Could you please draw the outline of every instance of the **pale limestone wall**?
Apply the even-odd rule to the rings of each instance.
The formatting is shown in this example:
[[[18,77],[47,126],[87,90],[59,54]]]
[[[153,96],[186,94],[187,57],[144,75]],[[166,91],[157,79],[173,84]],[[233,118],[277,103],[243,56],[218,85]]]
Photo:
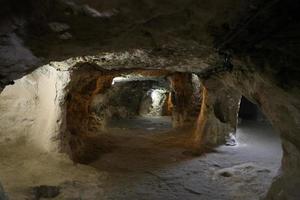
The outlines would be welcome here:
[[[31,143],[46,151],[59,151],[59,134],[65,119],[64,102],[64,88],[69,79],[68,76],[68,72],[58,72],[53,67],[45,66],[16,81],[14,85],[7,86],[2,92],[0,96],[0,110],[1,114],[0,119],[0,143],[7,142],[15,142],[19,141]]]

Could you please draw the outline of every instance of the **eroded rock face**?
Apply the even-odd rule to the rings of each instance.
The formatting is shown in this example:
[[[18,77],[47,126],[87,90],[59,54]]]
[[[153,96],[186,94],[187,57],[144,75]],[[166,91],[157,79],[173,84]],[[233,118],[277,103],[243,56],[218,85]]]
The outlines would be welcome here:
[[[90,145],[88,145],[86,141],[93,137],[92,126],[90,126],[96,119],[91,115],[90,111],[90,107],[94,96],[99,93],[103,92],[110,87],[113,77],[111,74],[102,72],[94,69],[93,66],[85,65],[84,67],[80,67],[74,70],[71,74],[71,80],[68,84],[68,93],[66,105],[67,114],[66,119],[66,129],[63,134],[61,142],[63,142],[62,146],[64,151],[70,155],[71,159],[77,162],[81,160],[87,160],[91,159],[86,155],[94,156],[91,152],[93,148],[96,149],[97,147]]]
[[[172,114],[168,113],[168,107],[167,100],[170,93],[165,89],[167,88],[160,88],[158,89],[152,89],[147,92],[143,97],[141,103],[139,111],[139,114],[142,116],[165,116],[170,115]]]
[[[228,134],[234,134],[237,126],[237,121],[239,106],[241,95],[235,90],[231,88],[224,86],[219,80],[209,79],[203,82],[203,90],[201,111],[198,120],[197,127],[195,133],[195,141],[196,148],[203,148],[206,146],[214,146],[225,143],[225,139],[230,135]]]
[[[103,1],[84,0],[76,1],[55,0],[41,1],[32,1],[30,0],[25,3],[19,4],[12,2],[11,9],[5,12],[13,14],[22,11],[26,13],[30,12],[29,17],[25,15],[24,17],[27,23],[25,27],[30,27],[30,39],[25,33],[23,36],[24,40],[28,41],[28,44],[33,51],[46,58],[51,57],[62,58],[66,56],[84,55],[89,54],[97,49],[114,48],[114,50],[140,48],[159,48],[167,45],[171,48],[175,45],[182,44],[181,46],[197,45],[197,43],[206,45],[212,43],[213,39],[208,30],[214,26],[221,25],[236,15],[243,8],[237,1],[222,1],[214,2],[203,0],[197,2],[190,0],[183,2],[179,0],[172,1],[168,0],[160,1],[155,0],[147,1],[138,1],[130,0],[125,3],[119,0],[109,1],[111,2]],[[53,30],[49,24],[57,23],[66,24],[69,28],[68,30],[62,29],[57,29]],[[73,36],[71,40],[67,41],[63,41],[58,38],[65,32],[62,31],[66,31]],[[41,44],[38,40],[46,41],[47,37],[47,44]],[[48,46],[45,49],[41,50],[39,45]],[[130,37],[134,35],[137,37]],[[58,49],[60,53],[56,52]]]
[[[155,58],[147,66],[156,67],[175,67],[179,69],[178,63],[185,63],[185,67],[189,66],[194,69],[207,67],[208,63],[215,62],[217,56],[212,47],[213,37],[209,30],[221,25],[228,21],[238,13],[242,6],[233,0],[229,2],[222,1],[214,2],[203,0],[195,2],[191,0],[187,1],[143,1],[138,2],[133,0],[125,3],[118,0],[109,2],[105,1],[71,1],[59,0],[35,1],[29,0],[23,2],[7,1],[1,2],[1,12],[3,16],[0,23],[1,41],[0,47],[1,51],[1,87],[18,78],[44,63],[51,61],[62,60],[74,57],[80,57],[88,55],[94,56],[108,52],[115,54],[115,61],[119,56],[120,60],[129,55],[120,56],[117,52],[128,52],[132,55],[136,49],[146,53],[145,55],[132,57],[131,61],[137,68],[140,64],[149,62],[149,57]],[[100,56],[98,62],[104,65],[109,65],[104,56]],[[120,63],[122,65],[131,63]],[[17,48],[17,53],[13,51]]]
[[[282,135],[284,151],[283,174],[274,185],[269,194],[270,199],[297,199],[297,188],[299,188],[299,106],[299,48],[299,2],[293,0],[265,1],[246,1],[226,0],[210,1],[206,0],[192,1],[169,0],[161,1],[140,1],[130,0],[125,3],[119,0],[109,1],[95,1],[91,0],[69,1],[59,0],[36,1],[30,0],[21,2],[8,0],[1,2],[0,12],[2,17],[0,23],[0,91],[14,80],[23,76],[44,63],[55,60],[62,60],[72,58],[66,63],[73,65],[79,62],[88,62],[97,64],[101,68],[144,68],[168,69],[174,71],[185,71],[198,73],[200,77],[208,81],[213,74],[218,74],[217,79],[223,83],[222,88],[230,88],[237,91],[260,106],[273,125],[279,129]],[[223,107],[216,98],[208,83],[205,98],[208,103],[201,115],[210,116],[198,124],[201,130],[214,130],[205,126],[206,122],[211,120],[219,125],[221,121],[228,120],[232,122],[232,118],[224,115]],[[88,102],[92,94],[85,94],[87,99],[78,101],[83,104],[78,109],[81,113],[86,112]],[[40,85],[43,90],[38,92],[43,93],[49,90],[54,95],[54,87],[48,88],[45,78]],[[45,107],[51,107],[53,102],[49,103],[49,99],[56,99],[52,96],[41,101],[45,102],[39,112]],[[42,117],[40,128],[53,123],[53,117],[48,124],[48,118]],[[240,63],[231,63],[230,56],[235,56]],[[11,112],[26,112],[23,106]],[[36,101],[34,97],[29,94],[29,99]],[[48,142],[50,135],[43,135]],[[233,69],[233,73],[221,73]],[[15,120],[23,126],[23,120]],[[217,49],[221,50],[221,55],[217,54]],[[38,89],[33,86],[29,86],[35,89],[35,95]],[[17,82],[15,87],[21,87]],[[54,108],[50,113],[56,113]],[[58,69],[65,70],[64,66]]]
[[[223,83],[238,90],[242,94],[250,100],[258,105],[276,129],[278,129],[281,134],[283,148],[284,152],[282,164],[282,174],[274,183],[270,190],[268,197],[270,199],[295,199],[299,198],[300,194],[296,188],[299,188],[300,181],[299,174],[300,164],[299,131],[299,122],[300,116],[299,105],[299,88],[295,88],[287,90],[284,90],[276,85],[273,80],[259,73],[246,73],[238,70],[231,73],[227,73],[221,76],[220,77]],[[251,63],[247,63],[246,64],[251,65]]]
[[[171,96],[171,101],[173,106],[172,109],[172,121],[174,127],[179,127],[184,125],[189,122],[193,121],[197,118],[200,105],[201,107],[200,100],[200,94],[201,92],[199,87],[195,87],[192,80],[192,73],[175,73],[168,77],[170,82],[170,86],[172,91]]]
[[[29,143],[36,146],[45,151],[59,151],[59,144],[61,132],[65,123],[64,117],[65,113],[64,109],[65,87],[69,80],[69,76],[68,72],[59,72],[55,69],[49,66],[45,66],[16,81],[14,85],[6,87],[0,96],[0,107],[1,111],[0,124],[0,141],[3,143],[15,142],[20,141]]]

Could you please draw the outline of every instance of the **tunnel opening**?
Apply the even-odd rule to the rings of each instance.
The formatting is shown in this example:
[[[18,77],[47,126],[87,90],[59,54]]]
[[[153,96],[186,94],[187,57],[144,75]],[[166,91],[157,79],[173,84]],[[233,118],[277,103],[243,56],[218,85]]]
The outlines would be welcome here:
[[[252,137],[255,138],[256,136],[258,142],[263,142],[277,148],[272,148],[262,147],[266,149],[262,152],[262,156],[268,156],[268,154],[278,155],[277,156],[276,160],[280,159],[281,161],[282,155],[282,149],[281,147],[282,143],[280,137],[279,131],[275,129],[267,117],[258,106],[247,99],[246,97],[242,96],[240,103],[240,106],[238,114],[238,120],[236,136],[237,138],[237,142],[241,144],[250,143],[252,142]],[[242,135],[246,132],[250,131],[254,134],[250,135]]]
[[[77,69],[72,72],[68,89],[68,96],[66,104],[66,130],[61,140],[62,144],[63,150],[69,154],[73,161],[83,163],[89,163],[98,158],[102,153],[106,153],[112,151],[120,145],[121,138],[125,141],[129,138],[148,135],[147,141],[151,139],[165,141],[166,145],[175,145],[187,146],[187,140],[193,141],[191,135],[201,108],[201,93],[200,82],[197,76],[191,73],[173,72],[161,70],[143,70],[139,69],[127,70],[113,70],[101,71],[88,64]],[[166,142],[174,132],[181,132],[179,137],[183,137],[182,141],[174,137],[171,141]]]
[[[253,103],[249,100],[246,97],[242,96],[240,103],[238,115],[238,122],[235,137],[235,145],[240,151],[244,151],[248,152],[243,159],[254,168],[259,168],[262,167],[268,170],[260,170],[258,169],[259,175],[256,176],[264,176],[269,178],[260,180],[262,185],[267,188],[270,188],[273,181],[272,176],[275,177],[281,173],[281,162],[283,155],[282,142],[279,131],[275,129],[267,117],[258,106],[259,105]],[[264,196],[268,194],[265,192]]]
[[[104,95],[108,96],[104,101],[103,94],[95,97],[91,105],[100,116],[103,105],[104,106],[112,103],[115,109],[111,109],[111,112],[109,111],[110,118],[114,119],[142,117],[152,117],[169,116],[172,114],[168,111],[167,98],[169,95],[169,86],[167,82],[164,77],[143,77],[129,76],[125,77],[117,77],[113,78],[112,85]],[[121,110],[124,110],[123,114]],[[119,110],[118,112],[114,110]]]
[[[253,103],[243,96],[242,97],[241,99],[239,112],[238,114],[240,121],[245,120],[250,120],[263,121],[267,121],[267,119],[260,109],[259,109],[257,105],[253,104]]]
[[[238,117],[237,130],[236,135],[238,142],[245,143],[246,141],[244,140],[250,140],[251,142],[251,137],[257,137],[257,138],[261,137],[261,140],[265,140],[266,139],[275,143],[278,145],[279,143],[281,146],[281,141],[279,131],[275,129],[267,117],[257,105],[253,103],[249,100],[246,97],[242,96],[239,107]],[[242,134],[244,130],[251,131],[249,130],[253,129],[253,135],[249,135],[245,137],[248,139],[243,138]],[[282,159],[282,148],[273,149],[275,148],[271,149],[277,151],[278,158]],[[257,139],[257,141],[260,141],[260,139]],[[267,152],[267,147],[265,152]]]
[[[111,132],[117,128],[119,132],[126,129],[136,133],[142,133],[146,131],[150,132],[159,131],[171,131],[172,127],[171,116],[172,112],[168,106],[168,99],[170,91],[169,84],[164,76],[152,77],[138,75],[134,75],[126,75],[115,77],[113,78],[111,87],[102,93],[95,96],[91,104],[91,111],[98,117],[105,116],[106,125],[105,132]]]

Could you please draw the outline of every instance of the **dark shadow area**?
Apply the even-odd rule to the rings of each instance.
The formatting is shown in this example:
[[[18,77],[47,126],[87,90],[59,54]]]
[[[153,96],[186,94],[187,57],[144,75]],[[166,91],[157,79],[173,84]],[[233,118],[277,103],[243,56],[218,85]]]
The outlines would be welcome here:
[[[252,120],[263,121],[267,121],[267,119],[258,107],[250,101],[244,97],[243,96],[240,103],[240,107],[239,114],[238,114],[240,119],[245,120]]]

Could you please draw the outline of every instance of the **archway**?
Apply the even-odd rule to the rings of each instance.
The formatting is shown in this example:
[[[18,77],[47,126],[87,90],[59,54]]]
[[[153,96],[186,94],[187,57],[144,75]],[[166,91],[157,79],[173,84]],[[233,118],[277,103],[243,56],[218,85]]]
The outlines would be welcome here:
[[[199,109],[200,95],[199,80],[194,78],[191,73],[182,73],[165,70],[122,69],[110,70],[99,69],[93,65],[87,64],[82,64],[73,70],[68,84],[68,88],[66,118],[66,129],[63,133],[61,144],[63,151],[67,152],[75,162],[87,163],[98,157],[101,151],[105,151],[110,148],[112,142],[106,140],[110,140],[106,129],[114,123],[108,123],[115,118],[128,118],[136,116],[140,114],[141,102],[150,90],[150,96],[159,89],[165,91],[163,103],[160,103],[161,108],[167,115],[172,116],[173,127],[186,127],[190,130],[195,124]],[[187,131],[186,138],[181,142],[184,147],[187,140],[191,140],[190,131]],[[145,121],[135,121],[142,124]],[[159,125],[159,121],[156,120],[155,124]],[[163,123],[168,122],[163,119]]]

